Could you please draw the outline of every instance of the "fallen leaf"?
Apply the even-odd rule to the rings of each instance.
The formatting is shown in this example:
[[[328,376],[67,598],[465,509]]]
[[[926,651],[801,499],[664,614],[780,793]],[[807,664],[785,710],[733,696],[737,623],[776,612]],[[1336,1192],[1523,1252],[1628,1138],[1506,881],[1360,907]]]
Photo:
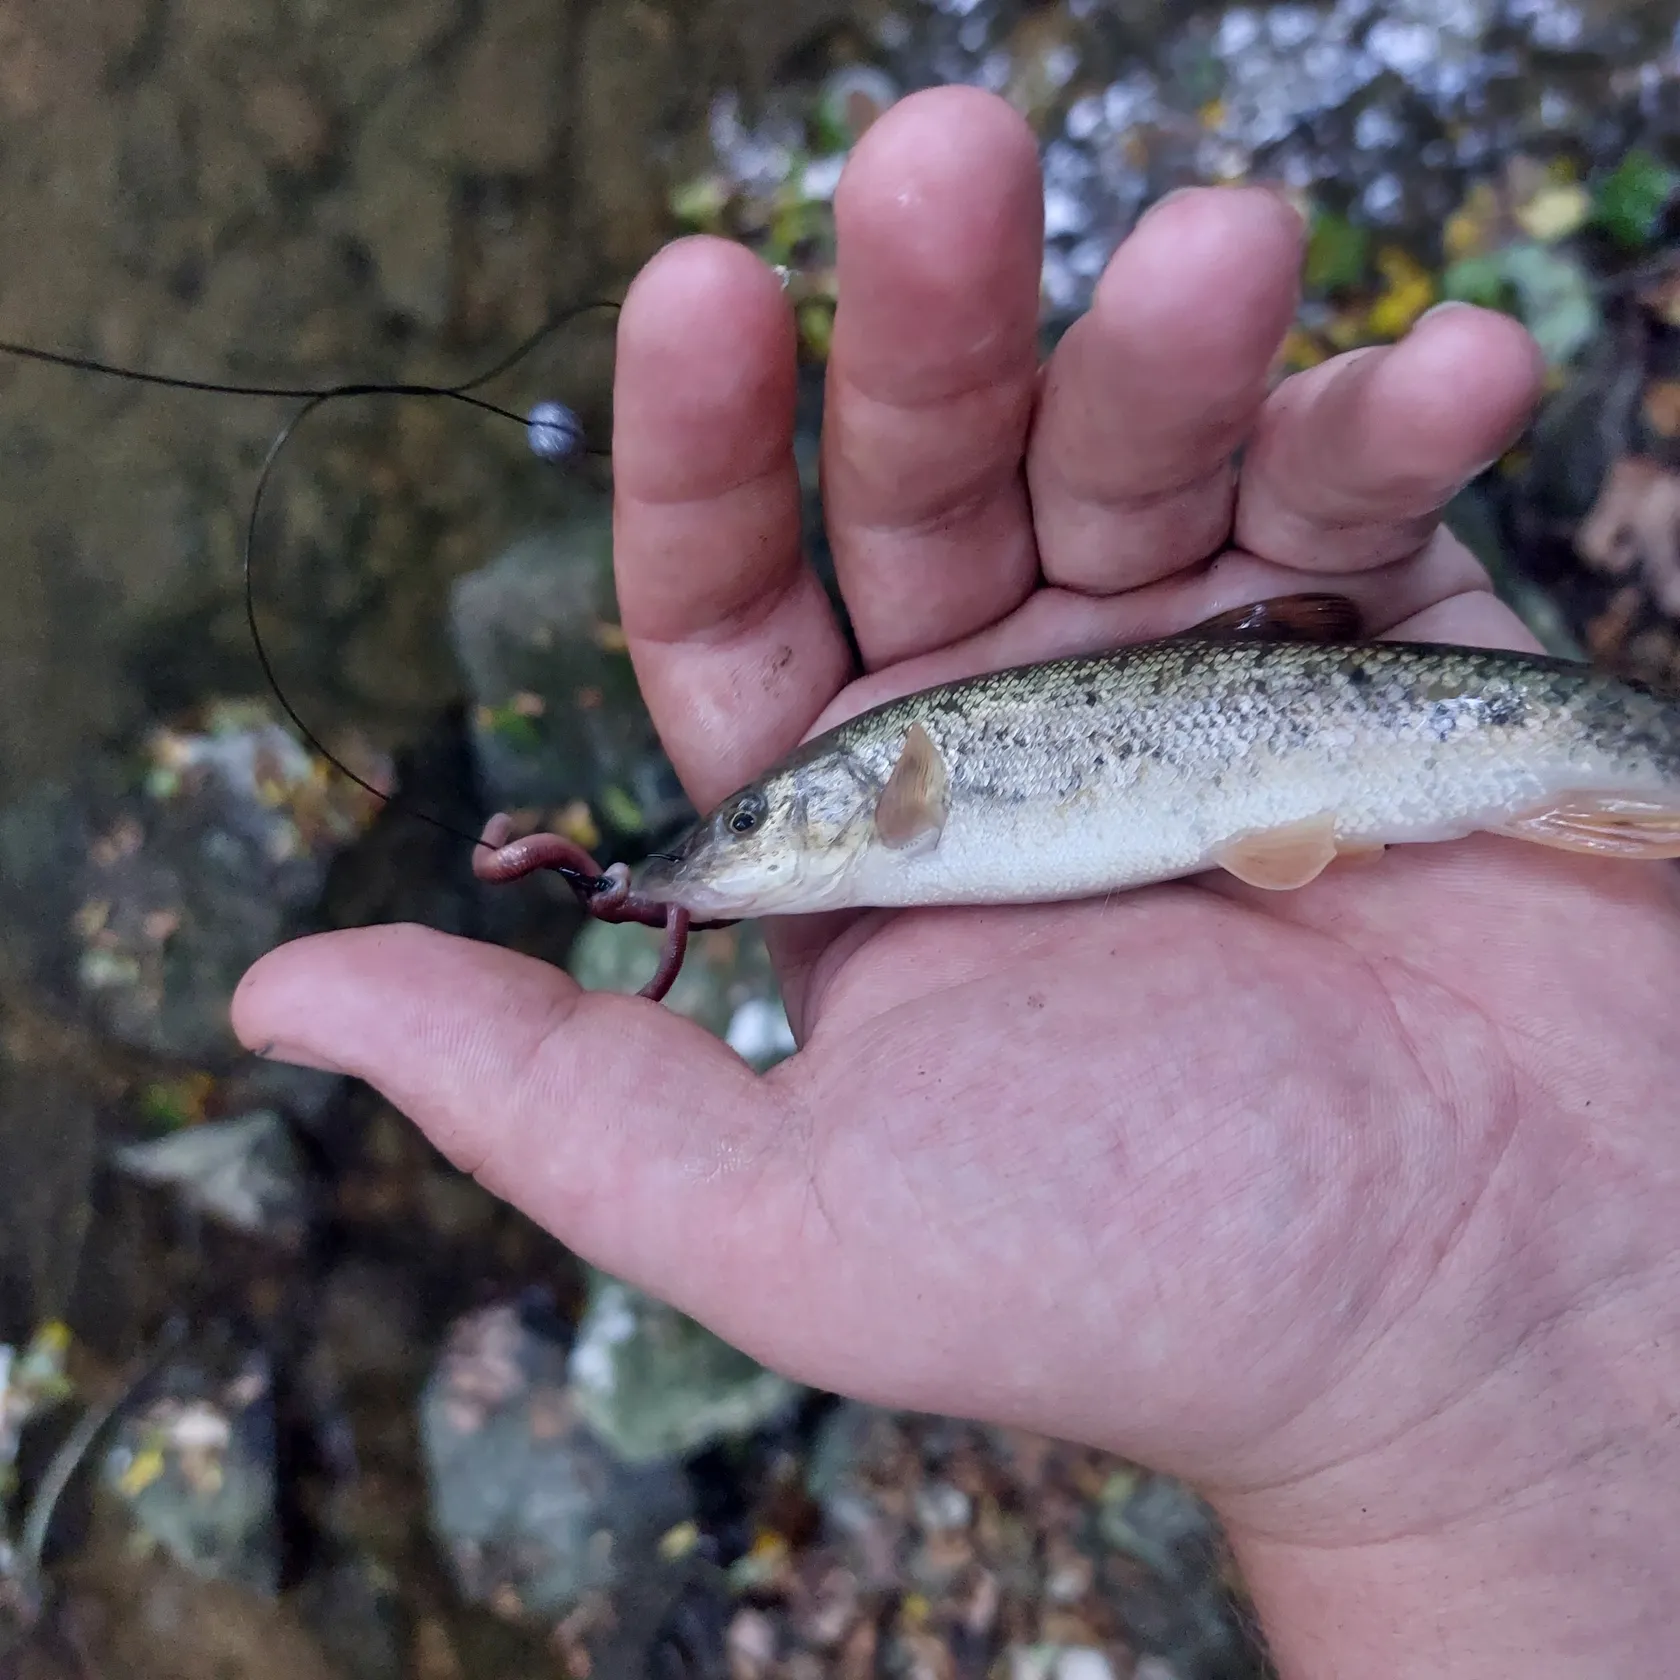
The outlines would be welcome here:
[[[1313,218],[1304,264],[1304,281],[1310,291],[1330,292],[1354,287],[1364,277],[1369,249],[1369,234],[1364,228],[1330,212],[1321,212]]]
[[[1381,339],[1399,339],[1436,299],[1436,287],[1434,277],[1405,251],[1397,247],[1385,247],[1376,256],[1376,266],[1385,283],[1383,291],[1370,309],[1368,323],[1369,329]]]
[[[1327,359],[1328,352],[1311,333],[1297,326],[1291,328],[1285,337],[1274,360],[1274,373],[1285,374],[1300,371],[1319,364]]]
[[[1600,182],[1595,196],[1594,219],[1615,239],[1625,247],[1636,248],[1649,241],[1680,182],[1680,175],[1652,154],[1637,147],[1626,154],[1614,171]]]
[[[1627,586],[1617,591],[1604,610],[1586,625],[1585,638],[1587,649],[1594,662],[1608,665],[1624,646],[1643,609],[1643,594],[1637,586]]]
[[[1660,436],[1673,437],[1680,434],[1680,380],[1661,380],[1652,383],[1645,391],[1642,406],[1645,419]]]
[[[601,832],[586,801],[576,800],[569,804],[558,814],[553,825],[556,832],[582,846],[585,851],[593,852],[602,840]]]
[[[1501,262],[1505,276],[1517,293],[1521,317],[1539,345],[1549,366],[1555,369],[1570,361],[1596,332],[1601,317],[1589,283],[1580,266],[1557,251],[1533,242],[1514,245],[1502,254]]]
[[[1566,238],[1583,227],[1593,212],[1592,199],[1585,188],[1577,184],[1556,184],[1547,186],[1515,211],[1515,220],[1533,238],[1547,245]]]
[[[1590,568],[1611,576],[1626,577],[1637,573],[1664,614],[1680,617],[1680,476],[1647,457],[1623,457],[1613,464],[1589,513],[1577,529],[1574,550]]]
[[[1490,182],[1478,181],[1470,189],[1460,207],[1449,216],[1443,228],[1443,254],[1449,265],[1486,255],[1497,243],[1500,214],[1499,196]]]

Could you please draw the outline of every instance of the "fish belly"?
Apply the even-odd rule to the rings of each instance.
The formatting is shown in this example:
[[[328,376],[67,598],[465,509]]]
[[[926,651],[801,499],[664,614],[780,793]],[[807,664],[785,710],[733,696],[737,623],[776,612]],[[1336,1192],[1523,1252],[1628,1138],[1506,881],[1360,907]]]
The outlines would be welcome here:
[[[1006,787],[983,796],[958,792],[937,843],[909,857],[872,845],[851,872],[834,907],[988,904],[1077,900],[1218,868],[1220,852],[1241,839],[1331,817],[1337,844],[1352,849],[1454,840],[1493,826],[1568,792],[1674,800],[1678,791],[1647,768],[1631,767],[1583,747],[1540,744],[1527,753],[1473,736],[1456,742],[1330,740],[1289,751],[1256,750],[1194,762],[1151,763],[1123,776],[1090,779],[1066,797],[1036,797]]]

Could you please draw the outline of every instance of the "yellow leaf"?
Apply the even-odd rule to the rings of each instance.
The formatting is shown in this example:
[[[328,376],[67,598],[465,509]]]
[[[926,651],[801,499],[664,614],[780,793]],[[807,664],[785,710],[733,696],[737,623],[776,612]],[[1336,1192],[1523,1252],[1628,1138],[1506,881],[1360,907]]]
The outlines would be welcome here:
[[[163,1452],[154,1446],[137,1452],[118,1481],[120,1490],[126,1497],[133,1498],[158,1479],[164,1473],[165,1461]]]
[[[1436,299],[1435,279],[1407,253],[1396,247],[1386,247],[1377,254],[1376,265],[1385,282],[1384,289],[1369,311],[1367,326],[1372,333],[1381,339],[1398,339]]]
[[[1327,359],[1327,352],[1314,336],[1298,325],[1290,329],[1279,349],[1275,364],[1283,371],[1299,371],[1318,364]]]
[[[588,803],[582,800],[576,800],[567,805],[559,814],[554,824],[555,832],[574,842],[587,851],[593,851],[601,842],[601,832]]]
[[[1499,213],[1498,196],[1490,183],[1483,181],[1473,185],[1459,208],[1448,217],[1443,230],[1443,255],[1448,263],[1484,254],[1492,247]]]
[[[1324,327],[1323,336],[1335,351],[1344,351],[1367,342],[1368,337],[1363,316],[1355,309],[1345,309],[1334,314]]]
[[[1590,194],[1579,184],[1552,184],[1544,188],[1515,212],[1515,219],[1531,237],[1543,243],[1553,243],[1569,236],[1585,224],[1592,209]]]

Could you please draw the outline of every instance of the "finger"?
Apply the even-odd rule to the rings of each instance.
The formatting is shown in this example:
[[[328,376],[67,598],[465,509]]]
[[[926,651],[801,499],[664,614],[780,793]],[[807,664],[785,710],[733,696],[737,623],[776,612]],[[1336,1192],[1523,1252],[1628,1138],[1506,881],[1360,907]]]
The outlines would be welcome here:
[[[1512,608],[1491,593],[1479,592],[1447,599],[1394,625],[1383,639],[1536,653],[1544,651],[1543,646]]]
[[[233,1023],[241,1042],[274,1057],[332,1069],[365,1080],[414,1121],[449,1159],[597,1264],[684,1306],[699,1305],[688,1292],[695,1254],[706,1254],[714,1268],[707,1307],[735,1276],[724,1232],[771,1233],[784,1127],[771,1088],[718,1039],[693,1022],[640,998],[583,990],[559,970],[518,954],[409,925],[315,935],[268,953],[243,978],[233,1001]],[[744,1275],[734,1281],[744,1299],[757,1291]]]
[[[799,483],[793,448],[796,365],[792,316],[775,275],[747,250],[723,240],[695,239],[669,246],[644,268],[625,300],[618,334],[614,442],[614,554],[620,613],[637,677],[661,737],[692,799],[706,809],[792,746],[846,678],[850,656],[821,584],[801,555]]]
[[[873,666],[912,655],[977,630],[1016,607],[1037,581],[1037,560],[1021,465],[1035,388],[1042,239],[1042,186],[1032,132],[1005,102],[977,90],[953,87],[913,95],[881,116],[855,150],[836,195],[839,300],[827,378],[823,447],[824,502],[838,574],[864,658]]]
[[[1146,585],[1218,550],[1230,533],[1235,481],[1232,458],[1265,401],[1271,364],[1296,308],[1303,236],[1302,218],[1281,196],[1262,188],[1187,191],[1157,205],[1119,247],[1096,290],[1091,308],[1065,335],[1047,368],[1027,466],[1044,575],[1055,584],[1104,593]]]
[[[1235,526],[1235,543],[1272,560],[1317,572],[1341,572],[1385,564],[1422,546],[1454,494],[1518,438],[1543,387],[1544,366],[1537,346],[1524,328],[1504,315],[1460,305],[1429,314],[1399,344],[1354,352],[1284,381],[1265,404],[1243,465]]]

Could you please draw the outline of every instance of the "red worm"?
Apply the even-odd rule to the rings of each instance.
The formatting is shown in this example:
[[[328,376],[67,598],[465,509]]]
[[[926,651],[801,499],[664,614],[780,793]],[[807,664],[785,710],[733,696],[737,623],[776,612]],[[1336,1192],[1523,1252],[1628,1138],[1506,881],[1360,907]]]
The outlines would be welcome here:
[[[639,994],[657,1002],[665,997],[683,966],[690,930],[733,925],[727,921],[693,922],[687,909],[654,901],[630,891],[630,870],[621,863],[604,872],[582,845],[549,831],[511,840],[512,822],[506,814],[491,817],[472,856],[475,875],[484,882],[501,883],[516,880],[539,870],[551,870],[563,876],[589,915],[606,922],[632,922],[665,929],[665,940],[658,969]]]

